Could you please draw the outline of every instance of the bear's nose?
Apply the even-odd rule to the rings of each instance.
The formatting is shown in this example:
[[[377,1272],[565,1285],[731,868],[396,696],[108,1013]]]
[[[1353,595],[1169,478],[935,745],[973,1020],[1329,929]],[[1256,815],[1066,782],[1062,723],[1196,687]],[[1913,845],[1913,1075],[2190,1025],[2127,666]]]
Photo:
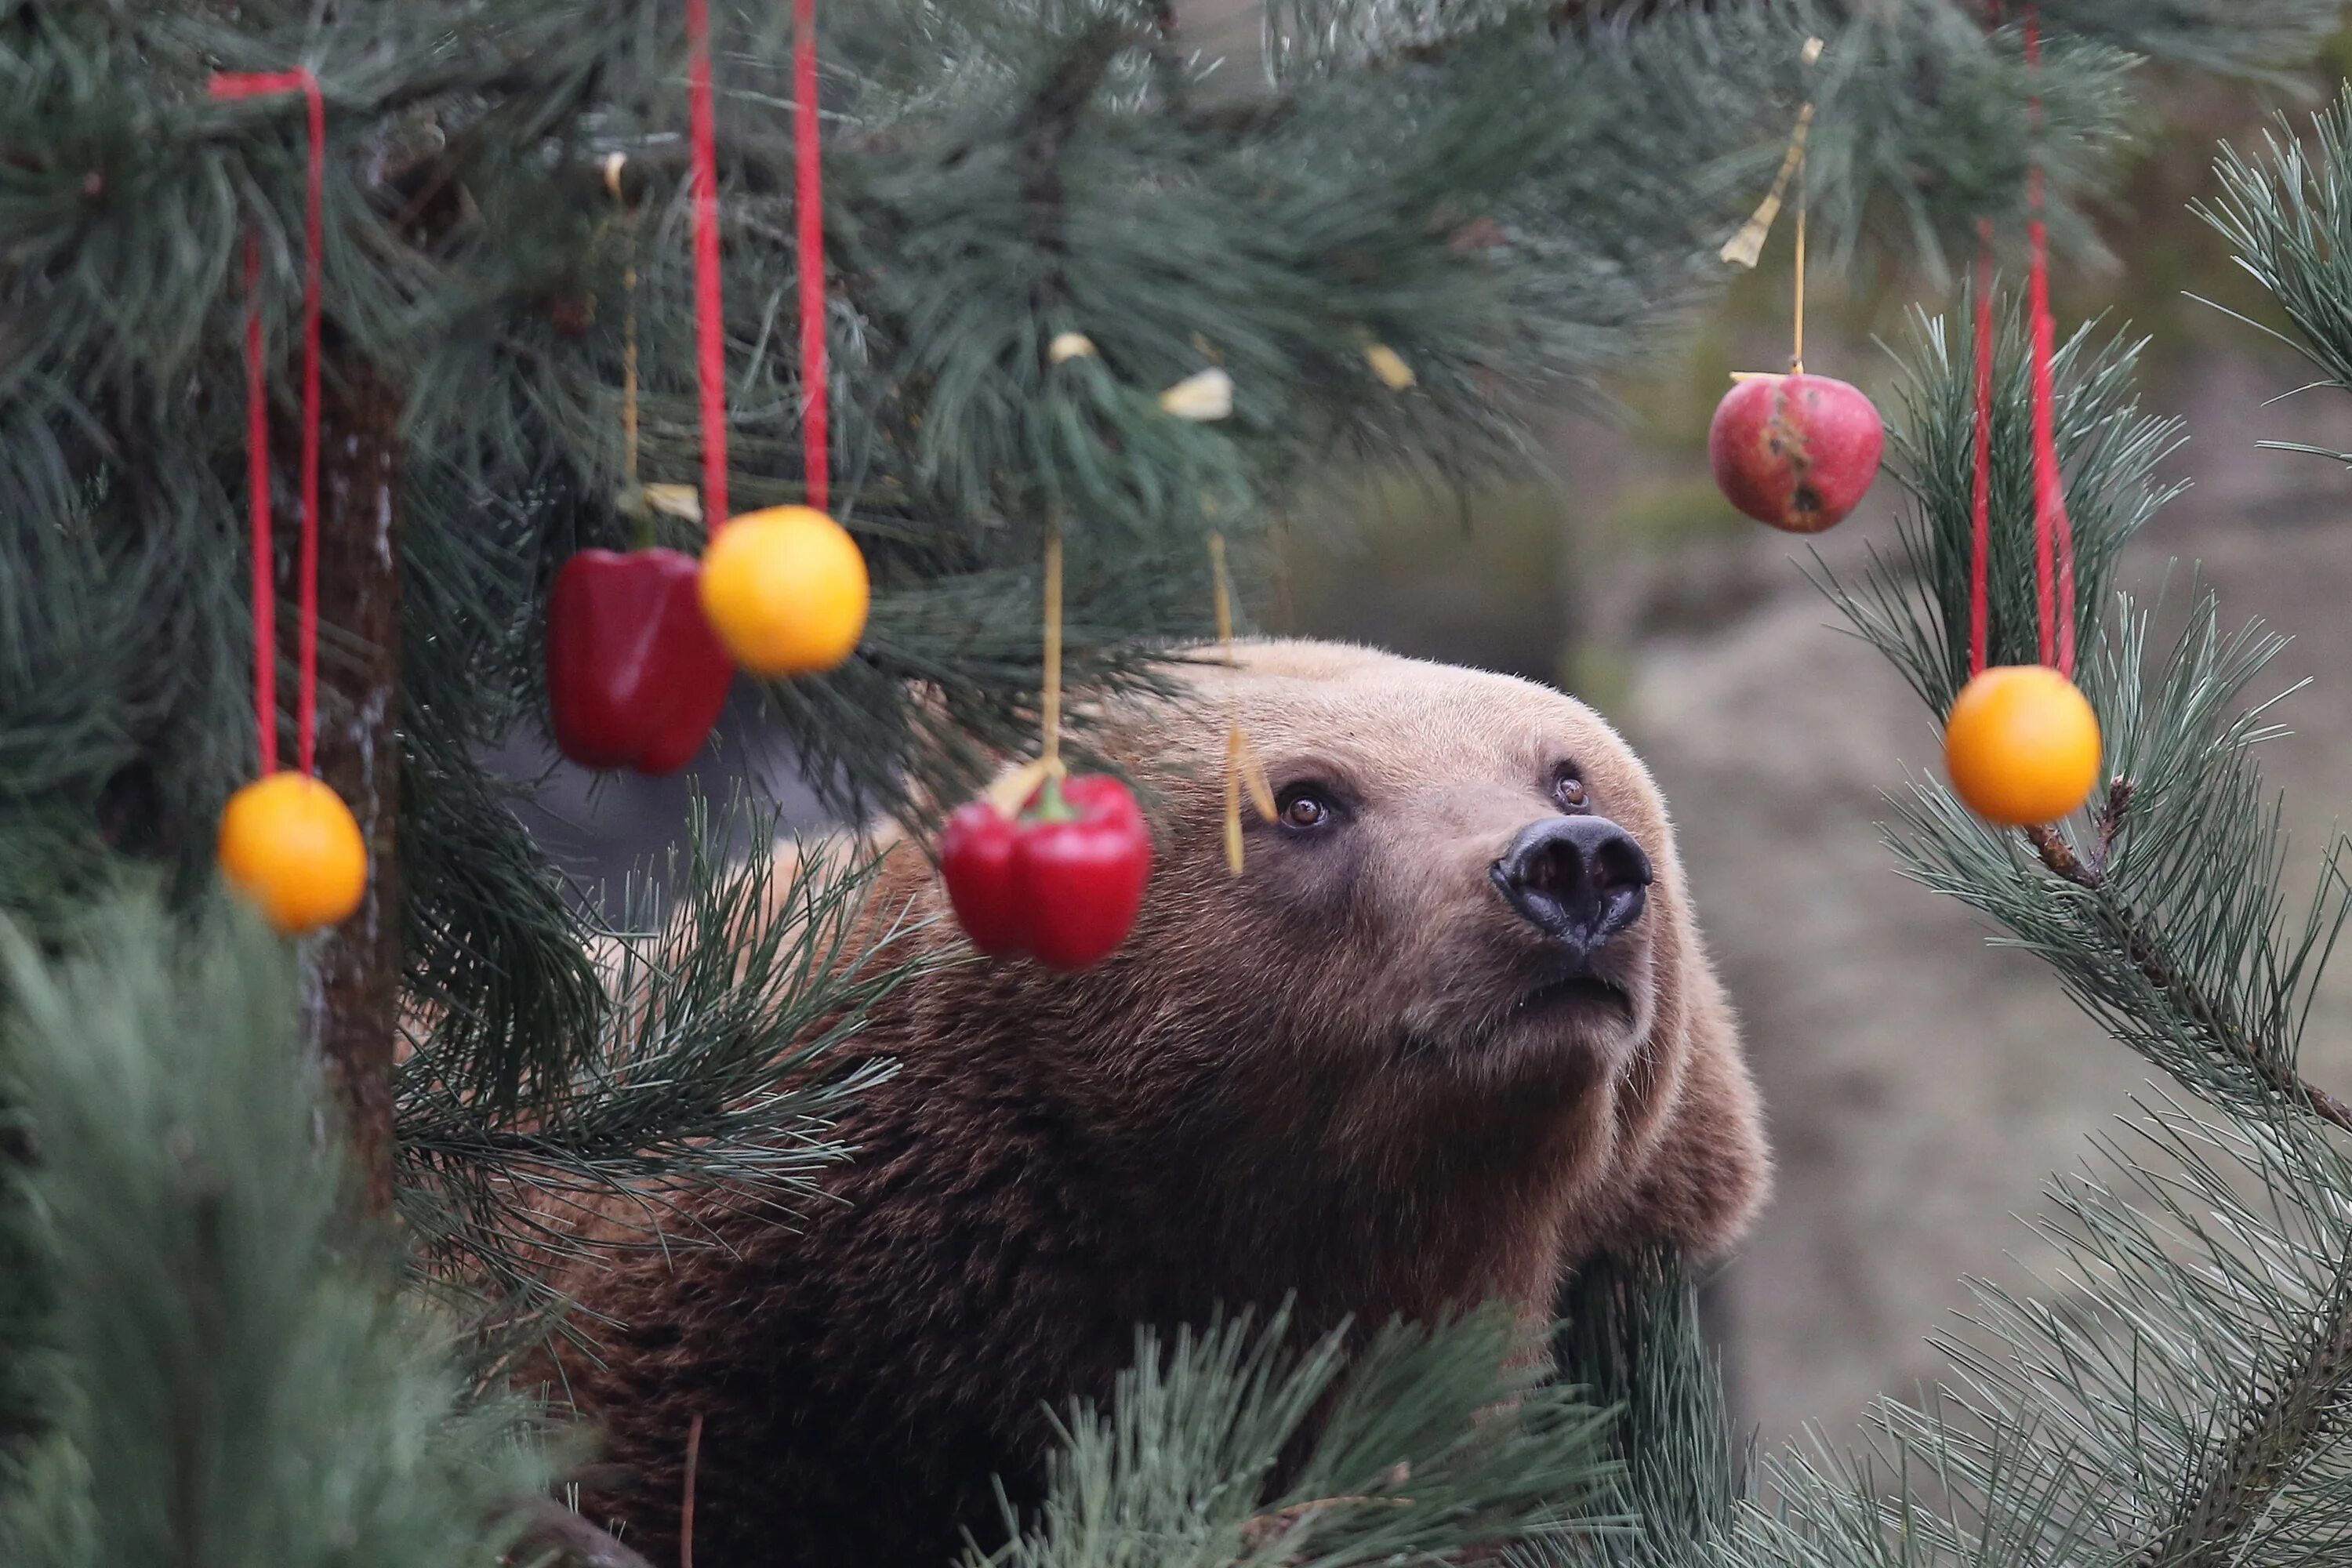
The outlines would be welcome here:
[[[1648,857],[1630,834],[1609,820],[1591,816],[1546,819],[1521,831],[1490,872],[1498,889],[1517,912],[1549,936],[1588,954],[1631,927],[1642,917],[1654,872]]]

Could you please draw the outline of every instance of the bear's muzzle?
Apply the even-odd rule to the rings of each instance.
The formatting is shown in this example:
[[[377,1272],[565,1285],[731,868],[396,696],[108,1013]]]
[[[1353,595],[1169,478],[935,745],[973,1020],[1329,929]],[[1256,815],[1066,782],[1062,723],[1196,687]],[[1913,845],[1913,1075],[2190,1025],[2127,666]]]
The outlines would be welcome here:
[[[1654,874],[1650,859],[1630,833],[1604,817],[1583,816],[1549,818],[1524,828],[1491,868],[1492,880],[1514,910],[1581,964],[1588,963],[1609,942],[1634,926],[1643,916]]]

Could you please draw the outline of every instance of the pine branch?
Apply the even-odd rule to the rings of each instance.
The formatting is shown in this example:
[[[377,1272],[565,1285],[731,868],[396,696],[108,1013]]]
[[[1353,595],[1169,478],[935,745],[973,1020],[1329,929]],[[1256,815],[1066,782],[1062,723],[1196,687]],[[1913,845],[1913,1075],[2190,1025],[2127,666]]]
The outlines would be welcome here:
[[[40,1265],[56,1287],[38,1337],[55,1349],[61,1388],[50,1430],[0,1467],[0,1559],[15,1568],[266,1563],[287,1568],[396,1568],[494,1562],[518,1531],[511,1502],[547,1486],[553,1458],[526,1409],[499,1394],[466,1394],[448,1356],[450,1326],[396,1299],[388,1238],[353,1219],[346,1201],[358,1183],[339,1142],[320,1133],[334,1119],[299,1033],[298,976],[286,945],[224,900],[178,920],[147,898],[109,901],[62,958],[44,963],[13,930],[0,929],[9,1016],[0,1039],[0,1094],[20,1110],[35,1159],[5,1173],[37,1221]]]
[[[632,1198],[689,1179],[786,1219],[794,1205],[815,1200],[814,1175],[848,1154],[833,1128],[841,1106],[891,1069],[854,1049],[865,1014],[914,972],[888,924],[869,920],[866,900],[874,866],[818,847],[779,846],[775,816],[738,802],[716,817],[697,801],[686,853],[673,852],[659,879],[669,897],[633,887],[623,927],[602,942],[598,975],[609,998],[593,1028],[556,1068],[535,1069],[514,1096],[499,1097],[477,1077],[466,1029],[419,1032],[399,1073],[402,1205],[442,1280],[487,1286],[500,1310],[534,1318],[553,1300],[546,1271],[592,1258],[600,1247],[709,1245],[705,1235],[663,1235],[651,1202],[634,1224]],[[745,840],[753,847],[741,862],[729,858]]]
[[[1696,1286],[1682,1260],[1664,1253],[1594,1258],[1563,1286],[1559,1310],[1563,1323],[1553,1342],[1556,1377],[1617,1414],[1612,1442],[1626,1464],[1605,1510],[1632,1520],[1629,1529],[1538,1547],[1531,1555],[1558,1568],[1673,1568],[1715,1563],[1752,1484],[1753,1458],[1735,1446],[1716,1352],[1701,1327]]]
[[[2140,917],[2111,897],[2101,869],[2085,864],[2057,828],[2041,825],[2021,830],[2045,866],[2062,879],[2095,896],[2103,917],[2129,961],[2158,992],[2204,1031],[2218,1051],[2242,1060],[2279,1094],[2340,1129],[2352,1132],[2352,1105],[2299,1076],[2257,1045],[2252,1031],[2183,977],[2179,965],[2167,956],[2161,941]],[[2097,830],[2103,844],[2113,844],[2133,794],[2129,781],[2118,778],[2112,784],[2107,802],[2097,815]]]
[[[2006,837],[1979,823],[1945,791],[1922,784],[1906,805],[1896,847],[1917,878],[1984,910],[2052,960],[2086,1011],[2197,1091],[2251,1104],[2279,1097],[2335,1125],[2352,1131],[2352,1106],[2304,1080],[2294,1067],[2298,1006],[2345,911],[2325,896],[2298,942],[2278,927],[2282,828],[2261,787],[2251,748],[2271,732],[2261,705],[2231,710],[2280,644],[2253,629],[2224,638],[2207,595],[2164,667],[2148,668],[2147,619],[2127,606],[2113,620],[2097,615],[2119,546],[2171,492],[2155,483],[2152,465],[2174,439],[2168,423],[2137,416],[2126,349],[2093,350],[2080,334],[2060,354],[2058,428],[2078,550],[2083,680],[2099,709],[2116,780],[2088,826],[2095,850],[2087,863],[2068,832],[2053,825],[2025,836],[2049,879],[2025,875]],[[1972,535],[1971,365],[1954,362],[1934,326],[1921,331],[1906,420],[1895,435],[1895,472],[1918,502],[1902,530],[1903,558],[1876,561],[1855,586],[1826,583],[1860,633],[1896,662],[1928,705],[1942,712],[1968,674]],[[1993,424],[1994,518],[2031,515],[2030,390],[2021,374],[2021,340],[2014,327],[2001,341]],[[1993,663],[2032,659],[2037,597],[2026,529],[1995,528],[1990,609]]]
[[[2056,1270],[2026,1293],[1976,1280],[1966,1335],[1938,1336],[1959,1386],[1915,1405],[1887,1400],[1872,1414],[1873,1447],[1855,1460],[1792,1451],[1773,1468],[1773,1495],[1743,1512],[1717,1557],[1762,1568],[1810,1568],[1891,1562],[1992,1565],[2093,1562],[2155,1568],[2260,1562],[2273,1568],[2318,1568],[2336,1561],[2352,1521],[2352,1475],[2342,1443],[2352,1378],[2352,1235],[2343,1197],[2352,1187],[2352,1167],[2310,1119],[2274,1104],[2270,1114],[2214,1125],[2168,1103],[2135,1121],[2131,1148],[2103,1140],[2096,1167],[2053,1187],[2054,1217],[2033,1226]]]
[[[1793,1459],[1779,1472],[1790,1525],[1745,1521],[1767,1563],[1865,1559],[1891,1531],[1955,1562],[2119,1561],[2143,1567],[2329,1561],[2352,1523],[2352,1479],[2340,1462],[2352,1396],[2352,1167],[2330,1135],[2352,1129],[2352,1109],[2297,1071],[2299,1033],[2348,907],[2335,857],[2300,932],[2280,921],[2284,829],[2251,758],[2275,728],[2242,693],[2281,646],[2257,628],[2224,637],[2210,595],[2200,594],[2168,658],[2148,658],[2149,618],[2118,595],[2113,614],[2086,616],[2082,682],[2099,710],[2114,780],[2083,827],[2053,824],[2015,837],[1980,824],[1944,788],[1915,784],[1894,842],[1914,877],[1988,913],[2053,965],[2095,1021],[2229,1116],[2217,1126],[2168,1106],[2143,1125],[2158,1161],[2109,1155],[2121,1183],[2089,1176],[2057,1190],[2061,1218],[2041,1228],[2065,1263],[2063,1308],[1979,1284],[1977,1328],[2009,1353],[2002,1361],[1972,1341],[1947,1344],[1970,1393],[1964,1416],[1889,1404],[1877,1416],[1899,1466],[1925,1458],[1925,1477],[1896,1474],[1894,1507],[1874,1466],[1832,1473]],[[1922,331],[1895,468],[1917,506],[1902,531],[1903,559],[1874,563],[1858,588],[1829,584],[1860,633],[1895,660],[1930,707],[1941,712],[1968,669],[1972,366],[1954,364],[1933,327]],[[2166,428],[2135,417],[2126,379],[2130,354],[2090,354],[2078,336],[2062,359],[2061,432],[2084,432],[2067,454],[2068,507],[2102,574],[2115,548],[2165,497],[2148,475]],[[2021,390],[2007,366],[1995,374],[1994,519],[2030,516]],[[2030,647],[2032,570],[1996,532],[1991,605],[1996,660]]]
[[[2132,1560],[2135,1568],[2231,1568],[2244,1561],[2245,1538],[2265,1512],[2274,1505],[2315,1449],[2340,1442],[2352,1429],[2352,1290],[2338,1289],[2334,1318],[2321,1324],[2302,1357],[2273,1371],[2273,1380],[2242,1417],[2227,1446],[2195,1480],[2160,1537]]]
[[[1066,198],[1061,163],[1077,130],[1077,122],[1118,55],[1138,40],[1137,31],[1108,16],[1075,37],[1065,58],[1059,63],[1016,121],[1012,136],[1024,150],[1019,200],[1029,219],[1032,243],[1039,259],[1032,296],[1033,308],[1040,317],[1051,317],[1066,300],[1066,287],[1063,273],[1068,245],[1064,209]]]
[[[965,1568],[1070,1568],[1111,1562],[1144,1568],[1343,1568],[1385,1563],[1484,1558],[1519,1544],[1586,1544],[1623,1522],[1604,1512],[1617,1468],[1608,1453],[1609,1417],[1566,1389],[1539,1382],[1539,1363],[1505,1311],[1495,1310],[1430,1328],[1391,1324],[1350,1354],[1344,1328],[1292,1353],[1283,1315],[1261,1328],[1244,1319],[1164,1342],[1139,1332],[1137,1361],[1107,1408],[1072,1410],[1049,1470],[1047,1497],[1034,1520],[1008,1517],[1013,1538],[993,1555],[966,1551]]]
[[[531,1499],[520,1511],[527,1523],[525,1535],[508,1554],[508,1561],[517,1561],[516,1553],[528,1549],[559,1552],[559,1562],[573,1568],[654,1568],[647,1560],[577,1512],[544,1496]]]

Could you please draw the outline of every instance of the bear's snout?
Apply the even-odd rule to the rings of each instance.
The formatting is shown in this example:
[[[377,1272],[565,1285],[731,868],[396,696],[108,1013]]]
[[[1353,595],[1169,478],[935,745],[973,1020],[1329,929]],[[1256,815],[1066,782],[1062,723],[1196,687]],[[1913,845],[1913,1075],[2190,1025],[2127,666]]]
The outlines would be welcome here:
[[[1636,923],[1643,915],[1654,874],[1650,859],[1630,833],[1606,818],[1587,816],[1549,818],[1523,828],[1490,871],[1496,888],[1517,913],[1552,940],[1587,959]]]

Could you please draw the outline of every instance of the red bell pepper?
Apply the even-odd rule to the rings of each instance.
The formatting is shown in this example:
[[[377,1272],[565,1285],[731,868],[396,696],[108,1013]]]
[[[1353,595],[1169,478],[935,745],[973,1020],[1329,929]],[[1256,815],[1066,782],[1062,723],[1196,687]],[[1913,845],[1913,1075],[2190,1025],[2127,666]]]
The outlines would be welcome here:
[[[583,550],[563,563],[550,596],[547,642],[548,675],[553,733],[562,753],[578,763],[598,769],[630,767],[648,774],[668,774],[685,766],[699,751],[724,706],[734,671],[731,660],[704,616],[697,592],[699,564],[694,558],[666,548],[621,552]]]
[[[1017,837],[1013,822],[985,798],[970,801],[950,816],[939,843],[940,869],[956,917],[977,951],[991,957],[1016,957],[1027,950],[1026,928],[1016,889]]]
[[[1087,967],[1110,954],[1129,935],[1139,910],[1151,867],[1152,843],[1147,824],[1126,785],[1106,774],[1048,780],[1017,819],[1006,819],[986,799],[971,802],[951,816],[940,843],[942,876],[960,923],[980,952],[997,958],[1029,953],[1049,968],[1066,971]]]

